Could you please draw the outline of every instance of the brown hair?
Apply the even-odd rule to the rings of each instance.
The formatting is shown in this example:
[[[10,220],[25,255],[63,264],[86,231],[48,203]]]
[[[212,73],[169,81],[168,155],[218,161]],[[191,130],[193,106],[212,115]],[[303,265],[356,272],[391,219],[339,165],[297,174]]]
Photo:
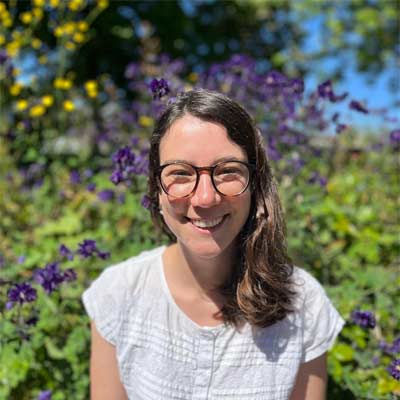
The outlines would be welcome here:
[[[294,294],[292,281],[293,265],[287,253],[284,222],[281,205],[276,186],[266,155],[263,139],[252,118],[239,104],[222,94],[202,89],[197,89],[179,95],[166,109],[157,121],[151,138],[149,164],[148,196],[150,200],[151,217],[155,226],[173,242],[177,240],[159,213],[159,203],[158,196],[161,190],[157,174],[159,166],[159,148],[161,139],[175,121],[186,114],[190,114],[202,120],[218,123],[225,127],[230,138],[244,150],[248,157],[248,162],[256,167],[250,186],[252,197],[249,216],[239,235],[239,260],[229,280],[217,289],[227,301],[221,310],[225,323],[238,325],[243,319],[255,326],[266,327],[280,320],[293,311],[293,298]]]

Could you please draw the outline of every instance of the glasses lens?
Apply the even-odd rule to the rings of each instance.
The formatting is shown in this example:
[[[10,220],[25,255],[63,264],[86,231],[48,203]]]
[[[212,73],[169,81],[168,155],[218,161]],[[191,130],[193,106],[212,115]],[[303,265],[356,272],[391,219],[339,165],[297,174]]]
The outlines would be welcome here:
[[[162,171],[161,176],[161,182],[165,191],[170,195],[176,197],[184,197],[190,194],[193,190],[195,186],[196,182],[196,173],[194,169],[189,165],[177,163],[166,166]]]
[[[225,162],[220,164],[214,171],[214,182],[218,190],[223,194],[228,196],[232,196],[237,195],[243,192],[246,188],[248,184],[249,180],[249,171],[248,167],[244,164],[237,162],[231,161],[233,162]]]

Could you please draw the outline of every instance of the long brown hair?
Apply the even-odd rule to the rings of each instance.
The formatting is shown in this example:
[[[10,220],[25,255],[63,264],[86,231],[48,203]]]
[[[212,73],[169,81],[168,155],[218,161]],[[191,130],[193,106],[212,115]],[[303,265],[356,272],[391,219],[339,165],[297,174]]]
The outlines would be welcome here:
[[[164,221],[159,212],[159,203],[158,196],[161,190],[157,173],[160,164],[159,151],[161,139],[175,121],[187,113],[205,121],[218,123],[225,127],[230,138],[246,152],[249,163],[254,165],[256,173],[252,177],[250,188],[252,194],[251,207],[249,216],[239,235],[239,261],[235,266],[229,280],[217,289],[225,297],[225,304],[221,310],[225,323],[237,325],[244,320],[255,326],[267,327],[284,318],[293,310],[293,298],[295,294],[292,281],[293,265],[288,255],[285,237],[285,228],[281,204],[272,172],[267,160],[263,138],[249,114],[239,104],[222,94],[202,89],[197,89],[181,94],[171,103],[157,120],[151,139],[149,158],[148,196],[150,200],[151,217],[155,226],[173,242],[176,242],[176,238]]]

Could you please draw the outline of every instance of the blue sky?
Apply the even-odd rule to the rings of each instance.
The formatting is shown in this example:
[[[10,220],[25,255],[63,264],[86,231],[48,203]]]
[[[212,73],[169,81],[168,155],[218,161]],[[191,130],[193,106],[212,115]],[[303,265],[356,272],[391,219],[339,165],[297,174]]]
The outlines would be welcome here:
[[[371,110],[386,108],[390,110],[387,115],[394,118],[400,116],[400,93],[391,92],[388,86],[390,78],[396,77],[400,81],[400,73],[396,71],[394,66],[383,71],[378,75],[373,77],[373,82],[370,83],[367,76],[356,71],[354,60],[350,53],[346,59],[347,61],[343,63],[343,59],[327,59],[321,62],[313,62],[313,68],[314,72],[305,77],[306,88],[314,88],[325,79],[329,79],[330,73],[341,61],[344,76],[343,80],[334,83],[335,93],[340,94],[344,92],[349,92],[349,97],[345,100],[333,108],[341,113],[343,122],[348,122],[367,130],[375,131],[379,128],[391,129],[395,126],[399,127],[399,122],[398,124],[383,121],[382,118],[371,114],[366,115],[351,111],[347,108],[350,99],[358,100]],[[304,47],[304,51],[314,52],[325,45],[320,29],[323,22],[323,17],[321,16],[306,20],[303,27],[308,33],[308,37]]]

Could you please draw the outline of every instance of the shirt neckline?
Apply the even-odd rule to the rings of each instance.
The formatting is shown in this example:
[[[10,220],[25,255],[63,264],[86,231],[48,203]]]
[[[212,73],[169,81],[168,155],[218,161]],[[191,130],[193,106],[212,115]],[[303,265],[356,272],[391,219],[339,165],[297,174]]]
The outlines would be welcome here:
[[[163,245],[158,257],[158,262],[159,272],[161,279],[163,289],[166,295],[169,302],[172,306],[186,323],[188,323],[194,327],[198,330],[204,332],[211,332],[213,333],[221,331],[225,328],[224,322],[216,326],[200,326],[190,318],[188,316],[177,304],[171,293],[166,280],[164,269],[164,265],[162,257],[167,246]]]

